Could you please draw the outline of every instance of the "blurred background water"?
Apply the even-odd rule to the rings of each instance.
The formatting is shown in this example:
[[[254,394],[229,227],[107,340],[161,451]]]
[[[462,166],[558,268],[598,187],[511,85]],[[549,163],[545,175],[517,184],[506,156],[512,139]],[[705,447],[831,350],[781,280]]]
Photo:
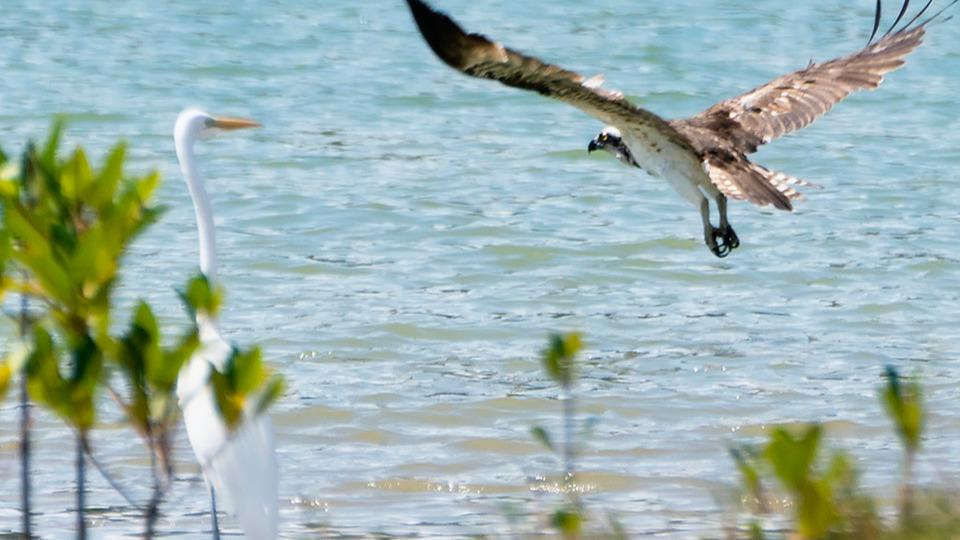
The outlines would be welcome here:
[[[919,475],[957,486],[960,328],[957,323],[960,141],[958,20],[931,28],[926,44],[875,93],[857,94],[815,125],[759,152],[759,163],[825,185],[790,215],[735,203],[730,216],[744,245],[728,259],[716,260],[701,243],[699,215],[663,183],[584,150],[601,125],[573,109],[529,94],[458,75],[439,63],[424,45],[402,3],[280,0],[227,2],[66,0],[4,0],[0,17],[0,144],[12,155],[28,137],[42,137],[54,112],[70,118],[68,140],[101,155],[120,137],[130,142],[134,168],[162,170],[161,202],[171,209],[128,257],[122,299],[148,298],[170,325],[184,325],[185,315],[173,290],[198,268],[192,206],[178,172],[171,134],[175,115],[187,105],[259,119],[266,128],[200,145],[199,151],[217,214],[219,253],[228,299],[222,322],[227,337],[242,344],[260,343],[291,388],[274,413],[281,466],[283,538],[386,535],[438,537],[506,531],[503,503],[544,504],[527,482],[558,469],[528,434],[532,425],[558,426],[556,391],[539,370],[537,354],[550,330],[583,330],[588,342],[579,390],[584,411],[600,421],[581,461],[588,503],[617,514],[630,532],[675,537],[716,536],[731,516],[730,487],[737,479],[725,448],[782,422],[825,421],[838,444],[861,455],[868,487],[895,485],[899,448],[875,395],[885,363],[925,377],[931,414]],[[872,23],[873,2],[728,0],[723,2],[436,0],[467,27],[584,74],[605,73],[609,85],[668,118],[688,115],[788,71],[853,51],[865,43]],[[44,538],[67,537],[72,527],[71,441],[59,421],[42,413],[35,424],[37,526]],[[159,527],[180,538],[205,538],[207,498],[193,455],[181,435],[177,478]],[[115,414],[107,411],[92,443],[103,461],[145,498],[146,456]],[[17,530],[16,408],[10,399],[0,406],[0,532]],[[137,515],[95,474],[91,474],[93,537],[139,534]]]

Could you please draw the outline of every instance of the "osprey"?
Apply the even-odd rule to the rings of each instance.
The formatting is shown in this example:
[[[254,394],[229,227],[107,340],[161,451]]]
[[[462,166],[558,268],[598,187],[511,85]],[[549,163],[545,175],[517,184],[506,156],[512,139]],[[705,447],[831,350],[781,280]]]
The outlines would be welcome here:
[[[878,88],[886,74],[904,65],[904,58],[921,44],[927,25],[959,0],[955,0],[933,15],[921,20],[934,1],[930,0],[910,21],[898,27],[908,10],[910,0],[904,0],[899,15],[889,30],[874,42],[881,19],[881,4],[878,0],[874,29],[867,46],[855,53],[785,75],[744,94],[719,103],[694,117],[668,121],[629,102],[621,92],[602,89],[603,76],[588,78],[510,49],[479,34],[467,33],[453,20],[420,0],[406,0],[418,27],[433,52],[446,64],[470,76],[496,80],[508,86],[534,91],[574,106],[608,125],[589,145],[588,150],[606,150],[628,165],[642,168],[652,175],[664,178],[680,195],[700,209],[705,243],[716,256],[725,257],[741,243],[727,219],[727,199],[746,200],[760,206],[772,205],[779,210],[792,211],[792,201],[803,197],[793,186],[815,185],[751,162],[747,157],[762,145],[812,123],[855,90]],[[711,224],[709,198],[715,201],[719,217],[719,227]]]

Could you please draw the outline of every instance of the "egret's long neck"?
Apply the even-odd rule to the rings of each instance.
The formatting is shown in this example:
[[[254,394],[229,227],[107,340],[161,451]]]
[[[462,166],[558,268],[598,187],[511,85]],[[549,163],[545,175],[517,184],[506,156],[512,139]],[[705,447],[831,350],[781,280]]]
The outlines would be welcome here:
[[[194,204],[199,240],[200,270],[214,285],[217,279],[215,245],[215,232],[212,208],[198,171],[194,154],[193,141],[188,138],[184,140],[178,137],[176,141],[176,150],[181,169]]]

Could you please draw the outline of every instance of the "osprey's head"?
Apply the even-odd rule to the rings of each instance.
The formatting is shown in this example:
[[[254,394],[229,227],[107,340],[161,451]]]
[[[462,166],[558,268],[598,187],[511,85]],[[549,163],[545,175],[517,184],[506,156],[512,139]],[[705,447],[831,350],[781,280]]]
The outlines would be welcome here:
[[[610,126],[606,126],[601,131],[598,136],[591,141],[588,146],[588,152],[592,152],[598,150],[604,150],[612,154],[619,160],[628,166],[639,167],[626,144],[623,140],[620,132],[616,127]]]

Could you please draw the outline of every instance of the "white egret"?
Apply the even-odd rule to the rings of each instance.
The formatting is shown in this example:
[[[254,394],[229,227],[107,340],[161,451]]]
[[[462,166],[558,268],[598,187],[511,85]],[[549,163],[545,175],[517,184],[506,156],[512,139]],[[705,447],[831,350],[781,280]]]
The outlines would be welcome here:
[[[237,517],[247,537],[256,540],[275,539],[277,530],[278,480],[276,455],[271,423],[266,414],[246,419],[236,432],[230,433],[219,413],[212,390],[207,383],[211,367],[221,369],[231,353],[231,347],[221,335],[217,320],[198,313],[197,320],[202,346],[181,373],[178,380],[178,394],[189,440],[200,464],[210,492],[214,539],[219,537],[215,496],[220,495]],[[195,208],[199,239],[200,270],[212,284],[216,282],[215,231],[211,205],[200,176],[194,154],[194,141],[212,138],[225,131],[259,127],[255,121],[233,118],[218,118],[196,109],[185,109],[177,118],[174,134],[177,156]]]

